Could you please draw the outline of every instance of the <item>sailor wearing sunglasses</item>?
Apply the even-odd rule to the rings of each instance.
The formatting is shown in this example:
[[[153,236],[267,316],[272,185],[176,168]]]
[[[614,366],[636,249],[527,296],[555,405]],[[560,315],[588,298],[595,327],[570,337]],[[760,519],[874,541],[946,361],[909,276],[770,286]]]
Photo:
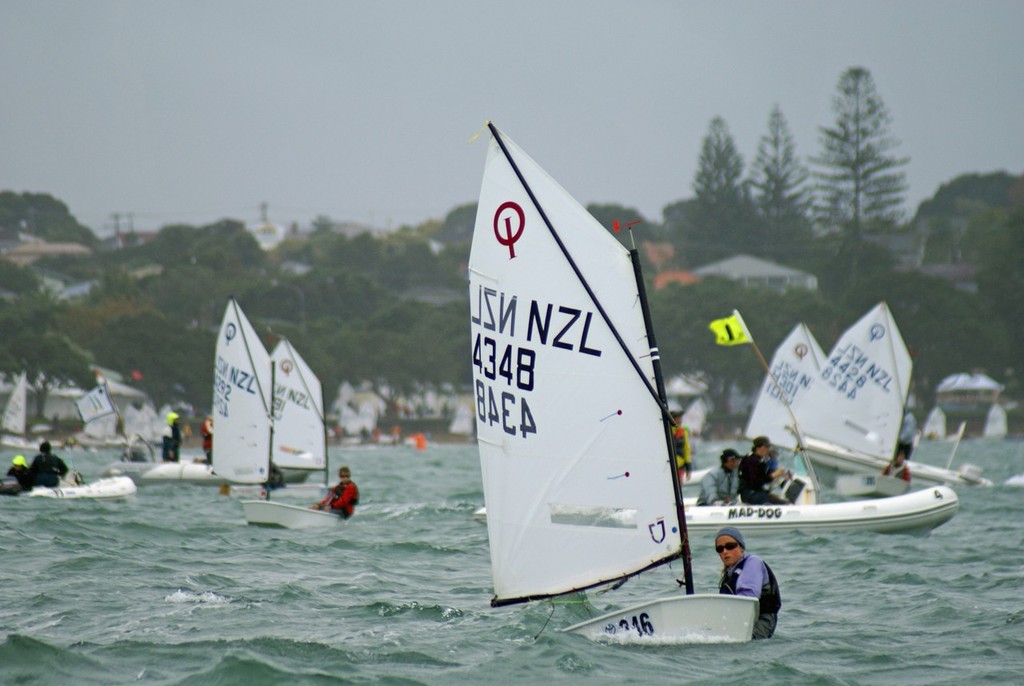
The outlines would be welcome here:
[[[742,534],[736,527],[724,527],[716,533],[715,548],[723,563],[723,570],[720,588],[720,593],[759,598],[759,615],[753,626],[753,639],[764,639],[772,637],[776,628],[778,613],[782,603],[778,583],[772,571],[759,556],[745,552],[745,542]]]

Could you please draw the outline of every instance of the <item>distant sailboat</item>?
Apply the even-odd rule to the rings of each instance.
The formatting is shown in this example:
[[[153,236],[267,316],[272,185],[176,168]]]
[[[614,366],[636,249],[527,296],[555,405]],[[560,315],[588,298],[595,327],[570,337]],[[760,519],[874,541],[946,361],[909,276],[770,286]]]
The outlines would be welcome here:
[[[947,440],[947,425],[946,416],[942,408],[936,405],[929,413],[922,429],[922,437],[928,440]]]
[[[27,420],[27,380],[26,375],[23,371],[17,378],[13,386],[12,391],[5,406],[0,428],[3,432],[0,441],[3,445],[16,448],[23,449],[34,447],[34,444],[25,436]]]
[[[988,438],[1001,439],[1007,437],[1007,418],[1005,410],[1000,404],[994,403],[987,414],[983,431],[983,437]]]
[[[821,481],[833,487],[838,474],[879,474],[893,457],[906,403],[912,367],[911,356],[885,302],[877,305],[843,333],[829,355],[798,411],[805,447]],[[980,469],[970,464],[956,471],[915,461],[912,468],[912,479],[915,484],[991,485],[990,481],[979,476]]]

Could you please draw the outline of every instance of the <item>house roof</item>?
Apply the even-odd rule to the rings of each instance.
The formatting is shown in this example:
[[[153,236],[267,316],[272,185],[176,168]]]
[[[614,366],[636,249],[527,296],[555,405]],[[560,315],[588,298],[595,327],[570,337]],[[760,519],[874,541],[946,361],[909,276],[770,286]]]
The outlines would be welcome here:
[[[976,391],[1000,391],[1005,387],[984,374],[970,374],[962,373],[949,376],[942,380],[935,390],[939,392]]]
[[[811,275],[806,272],[786,267],[770,261],[744,254],[739,254],[723,260],[705,265],[693,270],[694,275],[707,276],[715,275],[731,277],[743,276],[754,277],[807,277]]]

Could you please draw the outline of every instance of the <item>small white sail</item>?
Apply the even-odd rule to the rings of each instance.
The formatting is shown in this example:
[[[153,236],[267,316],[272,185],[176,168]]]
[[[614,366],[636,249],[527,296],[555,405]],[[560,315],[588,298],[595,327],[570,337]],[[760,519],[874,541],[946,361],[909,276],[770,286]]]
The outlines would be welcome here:
[[[76,406],[83,421],[86,425],[105,416],[117,414],[117,410],[112,400],[106,384],[101,384],[76,400]]]
[[[449,433],[457,435],[471,435],[473,432],[473,410],[467,405],[460,402],[457,406],[448,428]]]
[[[1007,418],[1005,410],[1000,404],[994,403],[987,414],[983,432],[983,437],[988,438],[1005,438],[1007,434]]]
[[[282,338],[275,347],[271,357],[275,365],[274,384],[274,435],[272,460],[278,467],[299,469],[322,470],[327,466],[327,451],[322,390],[321,383],[308,365],[286,338]]]
[[[270,410],[272,406],[271,361],[259,337],[235,300],[231,298],[227,305],[217,339],[213,398],[214,418],[216,430],[213,454],[213,469],[216,474],[236,483],[263,483],[268,478],[272,427]]]
[[[680,555],[681,541],[667,440],[633,268],[628,252],[591,215],[513,142],[501,133],[507,156],[495,135],[490,141],[470,255],[471,344],[477,428],[496,604],[562,594],[618,579]]]
[[[25,433],[27,417],[27,381],[26,374],[22,371],[15,382],[10,396],[6,404],[0,429],[13,434],[21,435]]]
[[[922,430],[922,434],[925,439],[936,440],[945,440],[947,437],[946,430],[946,416],[943,410],[937,404],[930,412],[927,417]]]
[[[775,351],[770,364],[771,375],[766,375],[747,424],[746,436],[751,438],[763,435],[768,436],[775,445],[794,450],[800,445],[796,422],[803,422],[799,409],[811,394],[811,389],[817,381],[825,356],[819,344],[805,324],[799,322]]]
[[[708,411],[708,407],[706,403],[703,399],[698,397],[691,401],[687,408],[681,417],[681,423],[689,429],[691,437],[696,438],[701,437],[705,426]]]
[[[806,436],[823,439],[857,452],[888,461],[893,455],[904,411],[912,369],[912,360],[897,326],[885,302],[879,304],[844,332],[822,365],[818,377],[801,405],[798,416],[801,429]]]

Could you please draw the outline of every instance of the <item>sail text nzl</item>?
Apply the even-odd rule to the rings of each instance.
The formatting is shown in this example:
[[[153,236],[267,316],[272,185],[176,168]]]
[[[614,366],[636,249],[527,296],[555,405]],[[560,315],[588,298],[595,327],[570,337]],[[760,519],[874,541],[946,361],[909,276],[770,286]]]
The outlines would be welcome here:
[[[310,397],[305,392],[297,390],[278,384],[275,388],[275,395],[278,400],[285,404],[290,403],[307,410],[312,409],[310,403]]]
[[[232,366],[219,355],[216,361],[216,372],[214,384],[215,394],[214,400],[215,412],[223,417],[228,416],[228,407],[231,393],[233,388],[237,388],[244,392],[255,395],[257,391],[255,387],[256,377],[250,373]]]
[[[538,345],[550,345],[556,348],[600,357],[602,351],[588,345],[588,338],[595,313],[566,305],[543,304],[531,299],[527,319],[526,341]],[[516,338],[516,322],[518,307],[518,296],[479,286],[476,295],[476,304],[471,303],[471,325],[481,326],[484,330],[504,334],[511,338]]]
[[[852,344],[836,352],[829,361],[830,366],[826,366],[821,370],[822,379],[827,382],[827,386],[834,388],[840,393],[846,394],[849,399],[854,399],[858,389],[863,387],[870,380],[885,393],[891,392],[890,385],[893,378],[889,372],[883,369],[876,363],[871,361],[867,354],[857,346]],[[867,365],[866,371],[860,371]]]

